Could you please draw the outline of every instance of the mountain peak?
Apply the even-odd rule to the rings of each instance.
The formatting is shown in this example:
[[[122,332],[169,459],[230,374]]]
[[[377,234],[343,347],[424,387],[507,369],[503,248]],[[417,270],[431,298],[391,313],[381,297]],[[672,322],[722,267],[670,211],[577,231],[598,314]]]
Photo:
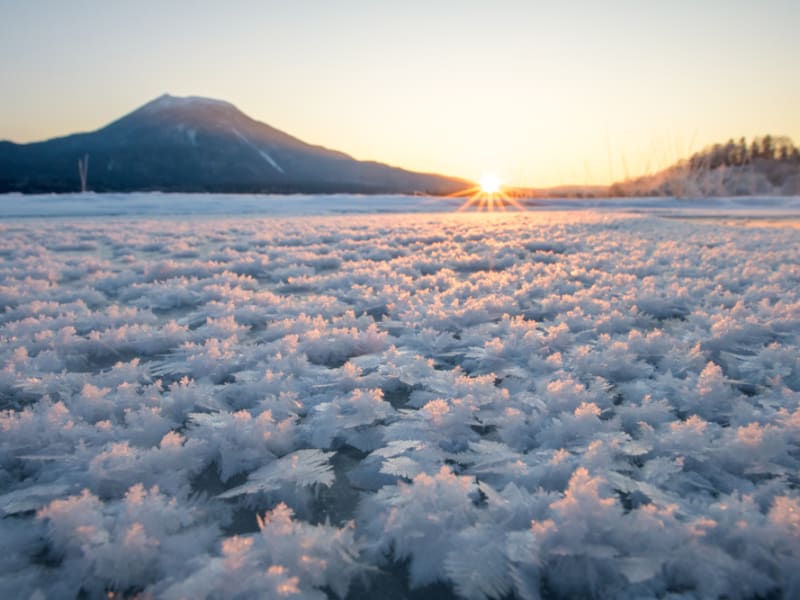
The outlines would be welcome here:
[[[90,154],[92,163],[88,184],[94,191],[130,191],[134,190],[317,193],[353,192],[358,193],[451,193],[468,186],[463,181],[431,174],[411,172],[376,163],[358,161],[343,153],[307,143],[248,116],[229,102],[198,96],[181,97],[164,94],[99,130],[24,146],[0,147],[0,191],[67,191],[75,189],[77,176],[76,165],[78,160]]]
[[[200,96],[173,96],[167,93],[165,93],[142,106],[140,110],[151,112],[155,112],[167,109],[186,108],[192,108],[197,107],[210,108],[214,107],[218,108],[237,109],[234,105],[226,101]]]

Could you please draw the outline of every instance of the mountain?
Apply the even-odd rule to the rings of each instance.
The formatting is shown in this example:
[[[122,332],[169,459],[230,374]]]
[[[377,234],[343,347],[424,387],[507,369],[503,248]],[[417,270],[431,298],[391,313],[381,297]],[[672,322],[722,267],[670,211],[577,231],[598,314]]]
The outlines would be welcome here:
[[[470,186],[469,182],[439,175],[413,172],[370,161],[358,161],[344,153],[309,144],[247,116],[230,103],[206,98],[163,95],[120,119],[96,131],[27,144],[0,142],[0,192],[70,192],[80,190],[78,161],[88,154],[88,189],[99,192],[154,190],[181,192],[372,193],[405,193],[448,194]]]

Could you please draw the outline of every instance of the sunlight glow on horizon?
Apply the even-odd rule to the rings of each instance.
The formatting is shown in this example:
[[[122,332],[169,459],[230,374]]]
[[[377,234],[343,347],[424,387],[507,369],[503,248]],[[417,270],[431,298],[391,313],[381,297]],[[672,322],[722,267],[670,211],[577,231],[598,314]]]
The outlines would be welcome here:
[[[492,174],[484,174],[480,179],[478,185],[459,191],[448,196],[452,198],[466,198],[463,204],[458,208],[457,212],[471,211],[484,212],[489,212],[513,210],[526,211],[526,207],[515,198],[516,191],[502,186],[499,178]]]
[[[234,0],[224,6],[209,1],[113,3],[81,0],[78,7],[55,0],[39,0],[27,3],[0,3],[0,77],[8,83],[0,109],[0,138],[25,143],[102,127],[163,93],[206,96],[230,101],[246,114],[312,144],[340,150],[362,160],[374,160],[410,169],[478,180],[486,168],[513,186],[599,185],[658,170],[712,143],[770,133],[800,139],[800,79],[794,74],[800,49],[800,5],[790,0],[768,0],[763,3],[677,0],[673,3],[654,5],[625,0],[599,4],[587,1],[555,7],[517,0],[493,2],[443,0],[432,6],[419,0],[396,4],[344,0],[336,3],[302,0],[289,4],[274,1]]]
[[[480,182],[481,191],[487,194],[497,194],[500,190],[501,184],[499,179],[496,175],[492,174],[486,174],[481,177]]]

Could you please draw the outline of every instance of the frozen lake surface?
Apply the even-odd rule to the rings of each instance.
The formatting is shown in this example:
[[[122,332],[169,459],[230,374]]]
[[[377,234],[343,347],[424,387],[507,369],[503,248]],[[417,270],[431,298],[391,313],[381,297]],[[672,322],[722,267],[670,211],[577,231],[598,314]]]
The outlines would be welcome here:
[[[765,225],[790,223],[800,215],[798,199],[543,201],[535,212],[455,213],[460,201],[405,197],[290,197],[94,194],[0,198],[0,598],[109,597],[208,598],[792,598],[800,592],[800,229]]]
[[[130,194],[87,194],[0,195],[0,219],[42,217],[184,216],[241,216],[245,215],[278,216],[402,213],[452,212],[462,206],[466,199],[417,196],[309,195],[183,194],[142,193]],[[569,199],[531,199],[522,201],[533,210],[631,212],[672,216],[703,217],[767,218],[778,219],[800,217],[800,197],[736,197],[730,198],[675,199],[655,198]]]

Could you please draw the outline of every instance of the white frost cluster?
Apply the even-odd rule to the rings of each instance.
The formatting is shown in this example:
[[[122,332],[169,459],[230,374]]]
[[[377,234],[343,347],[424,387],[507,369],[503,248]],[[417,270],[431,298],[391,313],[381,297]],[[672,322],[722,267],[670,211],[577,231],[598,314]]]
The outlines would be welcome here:
[[[476,600],[511,598],[800,598],[800,229],[744,229],[618,213],[551,213],[324,217],[61,221],[34,218],[0,225],[0,597],[347,598],[440,594]]]

